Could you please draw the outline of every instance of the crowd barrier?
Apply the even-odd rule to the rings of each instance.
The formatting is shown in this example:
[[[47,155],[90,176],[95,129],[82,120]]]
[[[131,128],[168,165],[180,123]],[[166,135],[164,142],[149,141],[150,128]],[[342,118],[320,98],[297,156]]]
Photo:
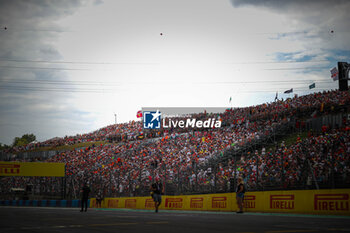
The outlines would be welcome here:
[[[81,207],[81,201],[79,200],[0,200],[0,206],[24,206],[43,207]],[[90,200],[87,202],[89,202],[88,205],[90,205]]]
[[[306,190],[284,191],[271,191],[249,192],[245,193],[244,207],[244,211],[249,212],[290,213],[316,214],[339,215],[350,215],[349,207],[350,203],[349,197],[350,195],[350,189],[331,189],[327,190]],[[224,193],[220,194],[191,195],[173,196],[162,196],[162,202],[159,208],[161,210],[184,210],[207,211],[236,211],[237,207],[235,193]],[[118,208],[141,209],[154,209],[154,203],[150,195],[149,197],[135,197],[113,198],[104,198],[101,205],[102,208]],[[96,198],[92,198],[89,206],[96,209]]]
[[[350,189],[331,189],[329,190],[307,190],[285,191],[272,191],[248,192],[245,194],[244,207],[245,212],[295,213],[314,214],[341,215],[350,215]],[[184,210],[207,211],[237,211],[235,193],[223,193],[221,194],[189,195],[175,196],[162,196],[162,202],[159,208],[161,210]],[[101,205],[102,208],[117,208],[140,209],[145,209],[154,210],[154,200],[150,197],[134,197],[112,198],[104,198]],[[0,206],[23,206],[46,207],[80,207],[80,200],[0,200]],[[96,198],[89,199],[89,206],[96,209]]]

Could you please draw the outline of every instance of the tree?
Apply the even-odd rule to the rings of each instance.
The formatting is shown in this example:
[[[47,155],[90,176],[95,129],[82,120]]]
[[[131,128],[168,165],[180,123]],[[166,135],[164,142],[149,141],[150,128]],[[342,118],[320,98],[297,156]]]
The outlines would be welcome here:
[[[33,134],[25,134],[21,137],[27,141],[27,143],[28,143],[32,142],[36,140],[36,136]]]
[[[7,149],[10,147],[8,145],[0,143],[0,151],[3,150]]]
[[[12,146],[23,146],[30,143],[31,142],[36,140],[36,136],[33,134],[24,134],[21,138],[17,137],[15,137],[13,142]]]

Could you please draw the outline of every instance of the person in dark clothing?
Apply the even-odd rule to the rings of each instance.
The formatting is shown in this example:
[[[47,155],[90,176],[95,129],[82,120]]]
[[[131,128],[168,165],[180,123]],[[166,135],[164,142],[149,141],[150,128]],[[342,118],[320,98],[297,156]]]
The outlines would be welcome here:
[[[153,199],[155,203],[155,211],[157,214],[158,210],[159,205],[160,207],[161,201],[161,196],[164,191],[162,184],[161,184],[159,179],[157,176],[156,181],[151,187],[152,193],[152,195]]]
[[[237,205],[239,209],[237,212],[238,213],[243,213],[243,204],[245,191],[245,187],[244,182],[242,177],[239,177],[238,180],[236,195]]]
[[[99,191],[96,197],[96,208],[101,208],[101,204],[103,199],[103,196],[101,191]]]
[[[90,189],[87,184],[88,183],[85,183],[81,190],[81,208],[80,212],[83,212],[85,206],[85,212],[87,211],[88,205],[88,201],[89,197]]]

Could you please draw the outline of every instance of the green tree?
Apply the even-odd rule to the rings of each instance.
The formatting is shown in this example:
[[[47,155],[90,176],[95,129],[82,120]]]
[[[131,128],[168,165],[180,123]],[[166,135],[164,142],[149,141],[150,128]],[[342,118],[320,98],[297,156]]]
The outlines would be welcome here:
[[[21,137],[29,143],[32,142],[36,140],[36,136],[33,134],[25,134]]]
[[[13,142],[12,146],[22,146],[30,143],[31,142],[36,140],[36,136],[33,134],[24,134],[21,138],[19,137],[15,137]]]
[[[3,150],[7,149],[10,147],[8,145],[0,143],[0,151]]]

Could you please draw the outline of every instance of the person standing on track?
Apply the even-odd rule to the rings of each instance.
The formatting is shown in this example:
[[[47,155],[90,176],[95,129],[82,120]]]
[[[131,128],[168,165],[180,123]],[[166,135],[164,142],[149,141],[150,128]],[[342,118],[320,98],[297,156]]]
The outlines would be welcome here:
[[[96,208],[101,208],[101,204],[103,199],[102,191],[100,190],[96,196]]]
[[[164,194],[164,189],[160,181],[159,177],[157,177],[156,180],[156,182],[151,185],[151,190],[153,193],[153,199],[155,203],[155,211],[157,214],[158,210],[158,209],[161,203],[161,196],[163,192]]]
[[[244,182],[242,177],[238,177],[237,189],[236,194],[237,205],[239,209],[236,213],[243,213],[243,204],[245,191],[245,187]]]
[[[81,190],[81,208],[80,212],[83,212],[85,206],[85,212],[87,211],[88,205],[89,194],[91,190],[89,189],[91,188],[89,188],[87,183],[85,183]]]

